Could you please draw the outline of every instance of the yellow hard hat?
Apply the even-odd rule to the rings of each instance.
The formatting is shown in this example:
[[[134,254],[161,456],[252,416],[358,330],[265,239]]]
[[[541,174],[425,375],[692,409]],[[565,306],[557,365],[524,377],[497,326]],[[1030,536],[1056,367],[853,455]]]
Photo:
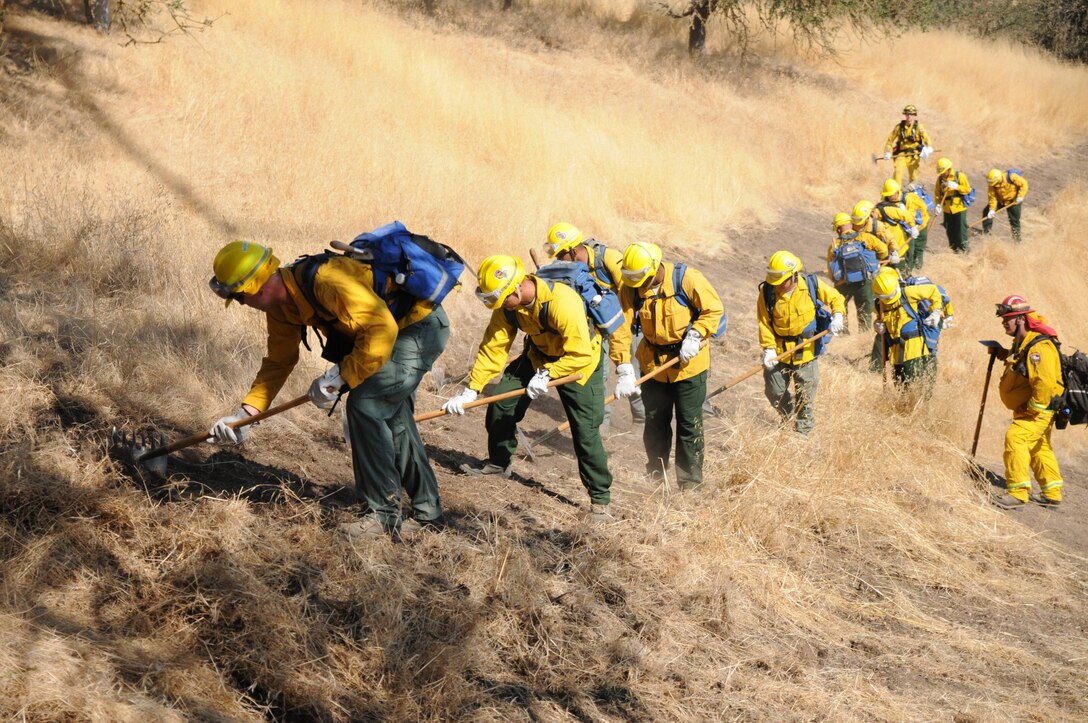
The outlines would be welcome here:
[[[844,212],[840,212],[835,214],[833,221],[833,229],[836,230],[842,226],[851,224],[851,219],[850,215]]]
[[[937,165],[936,167],[939,174],[942,174],[952,169],[952,163],[950,159],[946,157],[942,157],[937,161]]]
[[[228,306],[233,300],[240,300],[241,295],[252,295],[257,293],[264,284],[279,267],[280,262],[273,254],[271,248],[259,244],[238,240],[225,245],[217,254],[213,262],[213,276],[209,282],[210,288],[221,298],[225,299]]]
[[[902,113],[905,115],[917,115],[917,107],[913,104],[907,104],[903,109]]]
[[[650,242],[637,242],[628,246],[624,252],[621,265],[622,283],[626,286],[638,288],[655,275],[660,265],[662,258],[662,250],[657,244]]]
[[[851,221],[856,226],[864,225],[871,216],[873,208],[873,203],[863,200],[857,203],[852,210]]]
[[[490,309],[498,309],[508,297],[524,279],[526,274],[521,260],[516,257],[505,255],[493,255],[484,259],[478,270],[478,287],[476,291],[477,297]]]
[[[554,258],[560,254],[570,250],[583,241],[583,235],[578,228],[567,222],[559,222],[552,226],[549,231],[547,241],[544,247],[549,256]]]
[[[892,304],[898,300],[901,294],[900,278],[898,273],[895,269],[888,267],[884,267],[876,276],[873,280],[871,287],[874,294],[880,301],[886,304]]]
[[[901,192],[901,184],[894,179],[887,179],[884,183],[882,189],[882,198],[888,198]]]
[[[1002,172],[998,169],[994,168],[988,172],[987,177],[988,185],[992,186],[997,184],[1001,181],[1003,176]]]
[[[789,251],[778,250],[770,258],[766,271],[766,282],[773,286],[779,285],[803,269],[803,264],[797,256]]]

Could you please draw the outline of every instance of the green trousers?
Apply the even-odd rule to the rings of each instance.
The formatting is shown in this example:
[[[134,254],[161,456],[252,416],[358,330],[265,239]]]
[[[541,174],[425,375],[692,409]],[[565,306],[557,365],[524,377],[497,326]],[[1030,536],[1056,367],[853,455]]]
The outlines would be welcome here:
[[[893,366],[893,380],[897,387],[904,390],[909,388],[920,387],[926,399],[931,397],[935,386],[937,371],[937,358],[933,356],[923,356]]]
[[[643,440],[647,455],[647,471],[660,473],[668,469],[673,440],[673,421],[675,416],[675,452],[677,484],[683,489],[695,487],[703,482],[704,448],[703,406],[706,399],[708,371],[704,371],[694,377],[670,383],[654,379],[644,382],[641,387],[646,414]]]
[[[357,492],[368,507],[368,514],[377,516],[388,531],[399,527],[401,519],[400,502],[403,490],[411,497],[412,516],[419,521],[435,520],[443,515],[437,481],[415,422],[415,392],[424,375],[445,348],[450,333],[448,316],[439,306],[424,319],[400,331],[389,360],[379,371],[351,390],[347,397],[347,420]]]
[[[965,211],[957,213],[943,213],[942,223],[946,231],[950,248],[957,253],[965,253],[969,251],[969,236],[967,218],[967,213]]]
[[[914,272],[919,270],[923,267],[924,261],[924,256],[928,239],[928,226],[920,228],[918,237],[912,240],[908,249],[905,261],[902,265],[902,270],[905,276],[908,276]]]
[[[1019,243],[1021,240],[1021,227],[1020,223],[1022,208],[1022,204],[1011,204],[1007,209],[1011,232],[1014,242]],[[993,224],[993,220],[987,219],[988,207],[984,207],[982,229],[985,234],[990,234]]]
[[[818,359],[813,360],[799,366],[793,366],[779,363],[771,370],[764,368],[765,396],[777,412],[785,419],[796,414],[795,429],[798,433],[807,434],[815,427],[815,398],[819,382]],[[796,394],[796,404],[789,388],[790,380],[793,380]]]
[[[871,279],[859,282],[842,284],[835,287],[845,298],[848,312],[851,300],[853,300],[858,322],[859,331],[868,331],[871,327],[871,321],[874,305],[874,297],[871,285]],[[849,334],[848,319],[844,319],[843,334]]]
[[[599,428],[603,422],[604,406],[603,367],[609,361],[603,358],[586,384],[572,382],[556,388],[571,428],[571,433],[581,481],[593,504],[609,505],[612,479]],[[516,425],[523,419],[531,401],[526,395],[489,403],[485,422],[488,435],[489,462],[503,468],[509,466],[517,446]],[[507,366],[499,383],[490,393],[495,394],[526,388],[536,371],[527,355],[523,355]]]

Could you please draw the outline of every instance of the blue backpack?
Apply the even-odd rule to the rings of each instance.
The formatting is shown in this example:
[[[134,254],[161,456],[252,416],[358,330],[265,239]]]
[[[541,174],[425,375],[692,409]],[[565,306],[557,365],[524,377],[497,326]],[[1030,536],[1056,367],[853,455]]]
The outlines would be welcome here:
[[[912,307],[905,293],[905,287],[932,284],[936,286],[942,298],[942,309],[950,303],[950,298],[942,286],[933,283],[928,277],[920,276],[916,277],[910,277],[902,282],[904,303],[903,308],[912,319],[900,331],[900,338],[905,339],[914,338],[921,334],[931,355],[936,357],[941,328],[940,324],[935,328],[927,327],[921,321],[933,311],[929,299],[920,300],[916,309]]]
[[[674,299],[689,310],[692,315],[692,319],[684,333],[691,329],[695,322],[699,317],[702,311],[695,308],[693,302],[683,288],[683,282],[686,272],[686,265],[682,263],[674,264],[673,275]],[[641,331],[641,324],[639,314],[644,301],[635,289],[633,294],[634,304],[634,312],[633,333],[636,337]],[[719,338],[727,329],[727,315],[724,310],[719,322],[718,327],[712,334],[712,338]]]
[[[834,315],[817,297],[818,280],[815,274],[805,274],[809,294],[815,309],[814,319],[802,331],[800,335],[795,337],[783,337],[792,346],[821,332],[829,329]],[[773,287],[765,282],[761,282],[760,288],[768,315],[772,315],[775,302],[775,296]],[[826,335],[816,340],[814,344],[814,350],[816,358],[821,355],[830,341],[830,335]]]
[[[1016,174],[1023,177],[1022,173],[1019,169],[1011,168],[1006,171],[1005,177],[1006,183],[1012,184],[1011,174]]]
[[[594,253],[594,264],[592,270],[593,273],[600,283],[614,289],[617,285],[610,272],[605,264],[605,256],[606,246],[592,239],[585,243],[591,247]]]
[[[600,285],[594,277],[585,263],[574,261],[556,261],[536,269],[535,276],[548,281],[556,281],[566,284],[576,291],[584,301],[588,317],[604,336],[611,336],[624,322],[624,317],[618,297],[615,292]]]
[[[896,207],[899,205],[891,202],[881,202],[874,207],[878,210],[883,221],[887,224],[899,226],[907,236],[909,242],[911,228],[910,224],[905,221],[894,219],[889,216],[887,212],[887,207]],[[916,216],[917,219],[917,211]]]
[[[395,221],[370,232],[360,234],[351,243],[353,250],[345,255],[372,266],[374,278],[374,290],[388,304],[395,319],[401,320],[418,299],[440,304],[451,290],[459,285],[459,278],[464,269],[464,261],[454,250],[427,237],[409,232],[401,222]],[[292,265],[302,265],[298,277],[301,289],[315,310],[327,317],[333,316],[317,300],[313,291],[313,283],[318,269],[325,261],[339,255],[328,251],[319,254],[301,257]],[[387,291],[391,280],[394,290]]]
[[[858,283],[872,279],[879,269],[879,263],[875,251],[868,248],[861,242],[854,240],[858,235],[855,231],[839,237],[844,241],[834,250],[830,265],[831,275],[834,282]]]

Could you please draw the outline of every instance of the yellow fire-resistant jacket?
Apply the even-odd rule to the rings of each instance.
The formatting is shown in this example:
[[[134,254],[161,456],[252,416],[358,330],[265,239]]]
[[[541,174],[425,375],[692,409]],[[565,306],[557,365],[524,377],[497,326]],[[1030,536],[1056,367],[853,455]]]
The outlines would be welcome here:
[[[888,247],[882,240],[870,233],[862,231],[857,233],[853,238],[835,237],[829,247],[827,252],[828,272],[829,277],[832,277],[831,266],[831,262],[834,258],[835,252],[842,244],[852,241],[859,242],[866,248],[875,252],[878,260],[886,259],[888,255]],[[834,284],[839,286],[847,283],[845,278]]]
[[[929,135],[917,120],[908,127],[905,118],[895,126],[889,136],[885,146],[885,152],[893,152],[899,154],[919,155],[923,146],[932,145]]]
[[[942,309],[943,299],[936,284],[920,284],[904,287],[899,299],[891,304],[879,300],[880,313],[878,318],[884,322],[886,329],[885,342],[887,346],[888,358],[891,363],[897,365],[921,357],[930,356],[930,352],[925,343],[921,327],[922,322],[928,314],[919,313],[917,336],[906,339],[902,338],[903,327],[913,321],[911,317],[903,305],[904,295],[914,309],[918,310],[920,301],[929,300],[931,311]]]
[[[489,382],[500,374],[508,358],[510,349],[519,329],[528,336],[525,352],[536,369],[547,368],[552,379],[578,373],[584,376],[576,383],[586,385],[601,359],[601,336],[591,329],[584,302],[578,292],[560,282],[549,283],[530,274],[527,278],[532,279],[536,286],[536,297],[529,306],[520,307],[509,313],[514,317],[514,325],[507,316],[508,312],[500,308],[494,311],[487,327],[469,378],[468,387],[478,392]],[[545,324],[540,323],[543,309]]]
[[[1005,361],[1006,366],[999,385],[1000,397],[1005,406],[1013,411],[1014,419],[1030,419],[1042,414],[1050,414],[1049,406],[1053,397],[1064,393],[1058,350],[1051,340],[1045,339],[1031,346],[1025,358],[1022,352],[1035,337],[1040,336],[1038,332],[1028,331],[1020,343],[1015,345]]]
[[[766,308],[762,289],[757,296],[757,312],[760,346],[765,349],[773,347],[778,355],[800,342],[799,335],[814,321],[816,312],[809,293],[807,279],[804,274],[798,274],[795,289],[788,295],[776,295],[772,311]],[[831,308],[832,313],[845,313],[845,298],[834,287],[817,278],[816,296],[818,300]],[[810,362],[814,357],[814,344],[809,344],[781,362],[795,366]]]
[[[876,237],[884,247],[883,255],[878,252],[878,260],[882,261],[886,260],[891,249],[900,247],[900,240],[889,225],[869,217],[861,227],[854,226],[854,230],[861,234],[870,235]]]
[[[373,289],[373,275],[370,265],[344,257],[334,257],[320,266],[314,276],[313,289],[317,301],[337,318],[327,322],[336,333],[355,339],[353,349],[340,363],[340,374],[352,389],[379,370],[390,357],[397,337],[398,326],[385,302]],[[288,303],[267,312],[267,352],[249,392],[242,402],[263,411],[267,409],[296,365],[304,326],[323,326],[325,322],[307,300],[296,278],[297,268],[285,267],[278,271],[284,281],[289,297]],[[420,301],[401,322],[404,326],[428,315],[434,307]]]
[[[595,248],[599,242],[591,240],[583,244],[588,252],[587,264],[594,278],[604,288],[608,288],[617,293],[621,285],[622,273],[622,253],[617,250],[601,245],[604,250],[603,257],[603,264],[611,280],[605,278],[599,274],[596,267],[597,261]]]
[[[910,227],[915,226],[915,215],[913,211],[908,211],[904,204],[893,204],[889,203],[885,205],[878,205],[878,209],[882,210],[892,222],[883,221],[882,225],[887,229],[888,236],[893,240],[889,245],[889,250],[896,250],[901,258],[905,257],[910,245],[911,237],[899,222],[905,223]]]
[[[930,220],[930,216],[925,201],[916,193],[911,191],[903,193],[902,201],[910,215],[912,225],[917,218],[916,212],[921,212],[921,222],[916,224],[920,230],[927,228]]]
[[[1014,203],[1018,197],[1024,199],[1028,191],[1028,182],[1021,175],[1014,173],[1005,173],[998,183],[988,188],[988,209],[995,210],[1008,206]]]
[[[638,317],[644,337],[636,351],[642,374],[647,374],[679,353],[679,346],[690,326],[707,340],[717,331],[724,309],[721,298],[702,273],[688,266],[682,278],[683,290],[694,308],[690,309],[677,300],[674,285],[674,264],[662,261],[663,282],[658,286],[650,289],[650,281],[638,288],[622,286],[619,296],[625,319],[624,325],[613,335],[610,347],[611,357],[617,364],[630,362],[631,325],[635,317],[636,294],[641,301]],[[654,379],[670,383],[694,377],[710,368],[710,353],[708,345],[686,363],[671,368]],[[699,318],[692,322],[695,313]]]
[[[964,172],[953,172],[949,175],[957,180],[958,189],[953,192],[944,190],[948,179],[944,176],[938,176],[935,186],[935,199],[940,202],[944,214],[965,212],[967,207],[963,202],[962,197],[968,194],[971,188]]]

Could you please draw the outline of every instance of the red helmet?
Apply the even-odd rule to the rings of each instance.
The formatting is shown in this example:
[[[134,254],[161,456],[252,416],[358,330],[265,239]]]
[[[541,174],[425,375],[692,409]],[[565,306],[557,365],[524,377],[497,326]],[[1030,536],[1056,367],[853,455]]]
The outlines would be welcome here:
[[[1014,294],[1006,297],[1000,303],[996,304],[996,316],[1009,317],[1029,314],[1028,313],[1033,311],[1029,303],[1020,295]]]

